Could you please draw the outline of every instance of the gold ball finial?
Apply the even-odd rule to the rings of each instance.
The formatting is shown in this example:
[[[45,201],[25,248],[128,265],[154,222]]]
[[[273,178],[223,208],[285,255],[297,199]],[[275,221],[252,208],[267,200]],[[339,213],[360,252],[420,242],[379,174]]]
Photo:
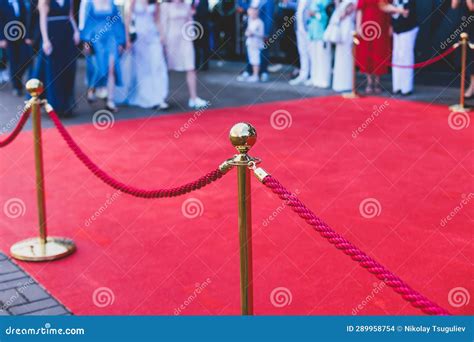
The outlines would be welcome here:
[[[464,32],[463,33],[462,32],[460,36],[461,38],[462,39],[466,39],[466,41],[469,37],[468,33]]]
[[[241,153],[247,153],[250,149],[256,142],[257,138],[257,133],[255,128],[251,124],[242,122],[236,124],[231,128],[229,136],[231,142],[234,147]]]
[[[43,83],[40,80],[36,79],[30,79],[26,84],[26,88],[29,93],[32,97],[37,97],[41,95],[43,93],[44,89]]]

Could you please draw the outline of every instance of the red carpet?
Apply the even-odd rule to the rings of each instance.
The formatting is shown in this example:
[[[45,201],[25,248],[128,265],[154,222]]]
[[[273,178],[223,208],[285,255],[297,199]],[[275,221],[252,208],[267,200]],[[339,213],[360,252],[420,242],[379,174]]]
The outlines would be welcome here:
[[[92,159],[117,178],[143,188],[171,187],[198,178],[235,153],[227,138],[230,127],[238,121],[249,121],[258,129],[259,139],[250,155],[262,157],[263,167],[291,190],[297,192],[302,200],[336,230],[401,277],[417,290],[455,314],[474,314],[472,301],[466,305],[458,297],[474,294],[472,279],[472,236],[473,200],[472,126],[461,130],[450,129],[446,107],[378,98],[342,101],[338,96],[205,111],[177,139],[174,134],[193,117],[193,113],[117,122],[111,129],[97,130],[92,124],[70,127],[71,134]],[[239,270],[235,170],[210,186],[180,198],[156,200],[136,199],[124,194],[118,195],[88,172],[68,149],[55,129],[47,129],[44,134],[47,205],[50,235],[68,236],[76,241],[78,250],[72,257],[49,263],[20,263],[24,268],[76,314],[221,314],[239,314]],[[398,295],[323,239],[255,180],[253,186],[255,314],[421,314]],[[37,234],[33,155],[30,132],[25,132],[11,145],[0,150],[0,206],[15,197],[23,201],[26,209],[23,216],[13,218],[0,214],[0,248],[7,253],[12,243]],[[277,110],[287,111],[292,117],[291,127],[282,130],[272,129],[271,116]],[[359,206],[366,198],[375,198],[380,204],[378,216],[367,218],[360,215]],[[202,214],[192,219],[183,215],[182,205],[188,198],[202,202]],[[464,200],[468,202],[444,226],[440,222]],[[276,288],[284,288],[281,296],[271,297]],[[365,128],[357,136],[353,131],[364,124]]]

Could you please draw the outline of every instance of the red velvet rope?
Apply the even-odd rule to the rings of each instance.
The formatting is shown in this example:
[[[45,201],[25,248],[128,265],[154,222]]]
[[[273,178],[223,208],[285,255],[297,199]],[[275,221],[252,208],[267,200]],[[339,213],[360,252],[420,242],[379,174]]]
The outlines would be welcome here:
[[[133,196],[143,198],[152,198],[175,197],[188,193],[201,188],[221,178],[225,174],[218,169],[212,171],[197,180],[175,188],[150,190],[144,190],[127,185],[113,178],[95,164],[82,150],[76,143],[67,131],[54,111],[47,111],[60,134],[77,157],[91,172],[108,185],[116,189]]]
[[[387,66],[400,68],[415,69],[426,67],[437,62],[446,57],[455,51],[459,45],[455,44],[441,54],[430,59],[426,61],[414,64],[415,65],[401,65],[393,64],[389,62],[386,63]]]
[[[290,206],[295,213],[296,213],[332,244],[356,261],[364,268],[391,287],[407,301],[413,306],[430,315],[449,315],[449,312],[411,288],[402,280],[390,271],[367,255],[362,251],[336,232],[320,219],[298,199],[295,195],[291,193],[280,183],[272,176],[268,175],[263,180],[263,184],[269,188]]]
[[[22,114],[16,126],[11,132],[4,140],[0,140],[0,148],[8,145],[17,137],[24,127],[30,115],[31,109],[29,105]]]

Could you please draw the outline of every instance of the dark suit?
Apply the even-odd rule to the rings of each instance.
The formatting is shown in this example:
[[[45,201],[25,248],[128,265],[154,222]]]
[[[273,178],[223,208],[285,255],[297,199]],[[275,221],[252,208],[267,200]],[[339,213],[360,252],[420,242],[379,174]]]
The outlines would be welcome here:
[[[194,20],[200,24],[203,30],[202,34],[194,41],[195,51],[195,66],[197,70],[201,69],[206,71],[208,69],[210,54],[210,46],[209,41],[210,37],[209,32],[209,20],[210,16],[209,9],[209,4],[208,0],[193,0],[193,6],[195,10]]]
[[[22,79],[24,74],[28,67],[30,58],[29,47],[25,44],[25,40],[27,37],[27,31],[29,24],[28,8],[25,5],[24,0],[0,0],[0,40],[7,40],[7,49],[10,72],[13,88],[20,91],[23,89],[23,84]]]

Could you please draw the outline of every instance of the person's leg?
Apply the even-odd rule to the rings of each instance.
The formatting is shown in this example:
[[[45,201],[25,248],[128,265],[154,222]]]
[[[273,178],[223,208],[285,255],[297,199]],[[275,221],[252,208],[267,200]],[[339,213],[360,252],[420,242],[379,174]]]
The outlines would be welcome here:
[[[265,48],[261,50],[260,55],[260,75],[266,74],[268,73],[269,57],[269,49],[267,48]],[[262,78],[263,82],[264,81],[266,80]]]
[[[474,94],[474,75],[471,75],[470,78],[470,83],[466,91],[465,96],[469,98],[473,96]]]
[[[186,72],[186,80],[190,97],[191,100],[196,100],[197,96],[197,82],[196,71],[194,70],[190,70]]]
[[[317,59],[317,42],[315,41],[310,41],[309,45],[310,65],[310,78],[307,84],[311,84],[311,85],[315,84],[317,75],[317,66],[318,68]]]
[[[392,64],[397,65],[402,65],[403,60],[401,57],[404,52],[399,49],[401,49],[400,34],[394,33],[393,36],[393,47],[392,60]],[[392,89],[393,93],[397,93],[401,91],[401,79],[400,74],[401,76],[402,69],[397,67],[392,67]]]
[[[108,72],[107,79],[107,95],[108,93],[107,102],[107,109],[112,110],[110,111],[116,112],[117,108],[114,101],[114,94],[116,78],[115,71],[115,58],[112,54],[109,58]]]
[[[382,90],[380,82],[380,76],[378,75],[373,75],[374,92],[377,94],[383,93],[382,92]]]
[[[9,62],[10,72],[10,78],[13,88],[15,92],[19,92],[21,90],[22,86],[20,71],[21,69],[21,45],[17,42],[9,42],[8,47]]]
[[[319,39],[316,43],[316,56],[315,60],[317,61],[316,72],[315,78],[313,78],[313,85],[317,87],[323,88],[327,88],[330,86],[331,74],[331,52],[329,44]]]
[[[298,30],[296,34],[297,36],[297,45],[300,63],[300,71],[298,77],[300,79],[305,82],[308,78],[310,73],[310,61],[308,41],[307,35],[306,31]]]
[[[260,69],[259,65],[255,65],[251,66],[253,67],[253,75],[258,77]]]
[[[249,82],[258,82],[259,80],[260,65],[261,61],[260,59],[261,57],[261,53],[260,49],[252,48],[253,47],[248,47],[247,51],[250,63],[252,66],[252,75],[246,80]]]
[[[372,94],[374,90],[374,83],[373,78],[371,74],[366,74],[366,79],[367,83],[366,90],[365,90],[367,94]]]
[[[418,32],[418,27],[408,32],[401,34],[400,40],[401,38],[400,47],[402,52],[401,65],[414,65],[415,61],[415,51],[414,51],[416,39]],[[414,84],[414,69],[410,68],[404,68],[400,75],[401,90],[402,94],[409,94],[413,92]]]
[[[86,55],[85,59],[86,63],[86,74],[87,94],[87,99],[90,103],[91,102],[95,101],[95,89],[93,83],[95,69],[94,64],[94,56],[90,55]]]
[[[194,109],[200,109],[205,108],[211,104],[207,101],[202,99],[197,96],[197,78],[196,71],[194,70],[190,70],[186,72],[186,79],[190,96],[190,98],[188,102],[188,106]]]

